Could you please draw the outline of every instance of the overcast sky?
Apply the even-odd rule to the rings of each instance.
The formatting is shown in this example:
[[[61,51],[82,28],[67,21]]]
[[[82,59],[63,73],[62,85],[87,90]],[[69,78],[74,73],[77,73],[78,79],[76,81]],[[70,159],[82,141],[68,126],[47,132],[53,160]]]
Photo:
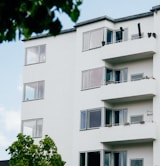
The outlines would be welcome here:
[[[20,131],[20,116],[22,97],[23,70],[24,62],[24,49],[23,42],[19,41],[15,41],[17,42],[12,42],[8,43],[0,44],[0,160],[10,159],[5,150],[16,138],[16,136]],[[135,0],[131,1],[127,0],[109,0],[111,1],[105,0],[83,0],[83,4],[81,7],[81,15],[78,22],[94,18],[105,15],[114,18],[120,18],[126,16],[137,14],[150,11],[153,6],[160,5],[160,0]],[[61,20],[63,25],[63,29],[72,28],[74,25],[66,15],[62,15]]]

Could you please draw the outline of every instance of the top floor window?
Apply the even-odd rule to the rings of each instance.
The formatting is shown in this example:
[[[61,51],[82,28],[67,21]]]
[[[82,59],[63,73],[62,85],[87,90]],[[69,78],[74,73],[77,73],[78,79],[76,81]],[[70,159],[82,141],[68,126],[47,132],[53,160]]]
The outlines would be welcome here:
[[[29,65],[39,63],[41,63],[45,62],[46,50],[46,45],[38,45],[40,46],[35,46],[26,48],[25,64],[25,65]]]
[[[100,29],[91,30],[93,31],[84,32],[83,35],[83,51],[86,51],[94,48],[101,47],[103,39],[104,28],[98,28]]]
[[[105,45],[105,44],[109,44],[125,41],[129,40],[128,39],[128,28],[124,28],[120,27],[119,29],[115,30],[110,29],[106,28],[100,28],[89,31],[83,33],[83,51],[86,51],[91,49],[98,48]]]

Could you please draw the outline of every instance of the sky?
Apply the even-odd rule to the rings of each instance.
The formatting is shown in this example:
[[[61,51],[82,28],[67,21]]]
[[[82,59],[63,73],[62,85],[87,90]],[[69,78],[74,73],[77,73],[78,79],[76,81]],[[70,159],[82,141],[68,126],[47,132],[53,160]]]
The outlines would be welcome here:
[[[22,41],[16,41],[12,42],[0,44],[0,160],[4,160],[9,159],[9,154],[4,150],[15,141],[17,135],[20,131],[21,125],[20,119],[23,90],[23,75],[24,59],[25,53],[24,46]],[[160,5],[160,0],[131,0],[133,1],[125,0],[109,0],[111,1],[105,0],[83,0],[83,3],[80,8],[81,12],[78,22],[79,22],[106,15],[112,18],[119,18],[136,14],[144,13],[145,12],[149,12],[153,6]],[[61,13],[60,18],[63,25],[63,29],[71,28],[75,25],[71,21],[68,16]]]

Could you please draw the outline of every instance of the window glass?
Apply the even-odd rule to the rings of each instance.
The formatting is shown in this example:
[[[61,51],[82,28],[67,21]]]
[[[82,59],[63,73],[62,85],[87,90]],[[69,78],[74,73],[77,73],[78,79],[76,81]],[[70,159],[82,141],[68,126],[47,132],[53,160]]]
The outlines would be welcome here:
[[[114,166],[126,166],[126,162],[127,158],[126,157],[126,152],[115,152],[113,153],[114,161]]]
[[[112,110],[106,109],[105,116],[105,125],[111,125],[112,123]]]
[[[99,47],[101,47],[103,39],[104,34],[102,33],[104,33],[104,29],[102,28],[98,29],[96,29],[88,32],[84,32],[83,35],[83,51],[87,51],[87,50]]]
[[[80,153],[80,166],[85,166],[85,153]]]
[[[85,71],[82,72],[82,90],[93,88],[100,87],[102,85],[103,81],[104,72],[104,68],[102,67],[103,68],[98,68]]]
[[[89,116],[88,119],[89,117],[89,122],[88,127],[91,128],[96,127],[100,127],[101,125],[101,110],[97,110],[99,111],[89,111],[88,114],[89,112]]]
[[[143,166],[143,160],[141,159],[134,159],[136,160],[131,160],[131,166]]]
[[[33,120],[27,120],[22,122],[22,130],[23,134],[28,135],[29,135],[34,138],[37,137],[42,137],[42,119],[35,119]]]
[[[113,110],[113,124],[117,125],[121,124],[125,124],[127,122],[128,110],[127,109],[123,109],[121,110]],[[106,110],[107,114],[106,115],[110,116],[108,114],[110,113],[107,111]],[[105,117],[108,118],[110,117]]]
[[[104,157],[104,166],[111,166],[111,153],[109,152],[105,152]]]
[[[28,65],[38,63],[45,62],[45,54],[46,50],[45,49],[45,45],[41,45],[37,46],[31,47],[26,48],[26,54],[25,65]]]
[[[86,129],[86,124],[87,116],[87,112],[86,111],[82,111],[81,114],[81,127],[79,128],[83,129],[81,130]]]
[[[136,116],[131,116],[131,123],[139,123],[143,121],[143,115],[134,115]]]
[[[101,28],[102,29],[97,29],[93,31],[91,31],[90,42],[90,49],[100,47],[102,46],[103,36],[103,31],[105,31]]]
[[[80,127],[81,130],[84,130],[92,128],[99,127],[101,126],[101,110],[100,108],[98,109],[91,110],[81,111]]]
[[[90,32],[87,32],[83,33],[83,51],[89,50],[90,48]]]
[[[116,31],[116,42],[121,42],[122,40],[122,31]]]
[[[28,83],[24,84],[24,101],[28,101],[32,100],[41,99],[44,97],[44,81],[37,81],[39,82]]]
[[[88,163],[87,161],[87,166],[100,166],[100,152],[89,152],[88,155],[88,161],[87,159]]]
[[[107,81],[112,81],[113,79],[113,70],[111,69],[106,69],[106,81],[109,82]]]
[[[113,43],[113,31],[109,30],[107,30],[107,44],[109,44]]]

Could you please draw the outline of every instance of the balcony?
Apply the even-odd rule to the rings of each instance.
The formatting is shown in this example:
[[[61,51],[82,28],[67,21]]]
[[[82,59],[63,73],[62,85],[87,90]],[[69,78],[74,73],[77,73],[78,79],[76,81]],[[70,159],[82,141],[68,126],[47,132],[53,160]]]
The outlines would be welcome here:
[[[113,144],[118,144],[123,142],[124,143],[134,143],[143,142],[150,142],[156,139],[156,125],[152,122],[146,122],[148,123],[139,124],[141,123],[137,124],[123,125],[119,126],[103,127],[99,130],[101,130],[101,138],[100,142],[102,143]]]
[[[138,60],[142,59],[151,58],[156,51],[156,40],[157,39],[153,38],[144,37],[144,38],[132,40],[128,40],[128,41],[111,44],[103,46],[102,48],[97,50],[99,55],[101,55],[102,59],[103,60],[109,63],[114,64],[125,62],[133,61],[134,60]]]
[[[144,79],[136,81],[125,82],[121,83],[114,83],[106,85],[103,85],[100,89],[101,93],[101,100],[103,101],[107,101],[107,102],[112,104],[113,103],[127,102],[131,101],[135,101],[151,99],[156,95],[156,83],[155,79],[151,79],[152,78],[148,79]]]

